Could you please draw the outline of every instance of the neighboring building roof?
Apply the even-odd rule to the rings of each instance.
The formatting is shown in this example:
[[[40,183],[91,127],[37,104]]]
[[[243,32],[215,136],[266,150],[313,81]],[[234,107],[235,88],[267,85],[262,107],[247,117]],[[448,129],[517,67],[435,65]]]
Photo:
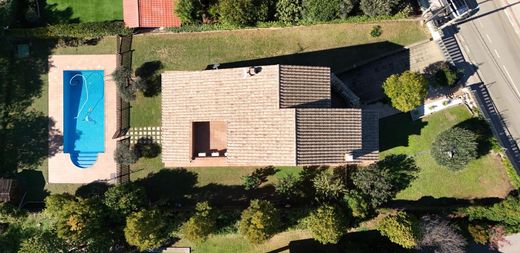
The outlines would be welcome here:
[[[345,163],[345,153],[352,153],[356,162],[378,160],[378,113],[361,111],[361,109],[332,109],[330,99],[330,68],[270,65],[262,67],[258,74],[248,75],[250,68],[240,68],[198,71],[169,71],[162,74],[162,157],[166,167],[193,166],[191,149],[192,131],[192,122],[219,121],[227,121],[227,156],[225,165],[232,166],[338,164]],[[364,131],[363,127],[372,128]]]
[[[141,27],[144,28],[167,27],[178,27],[181,23],[180,19],[175,14],[175,0],[123,0],[123,13],[125,25],[131,28]]]

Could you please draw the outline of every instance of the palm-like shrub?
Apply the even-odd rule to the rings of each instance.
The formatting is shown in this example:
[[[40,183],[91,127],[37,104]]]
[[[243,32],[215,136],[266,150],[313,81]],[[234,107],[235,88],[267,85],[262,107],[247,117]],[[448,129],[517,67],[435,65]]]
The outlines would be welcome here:
[[[335,175],[329,171],[324,171],[319,174],[313,179],[313,185],[316,191],[316,196],[318,200],[325,201],[333,201],[338,199],[342,197],[342,195],[347,191],[342,179],[339,176]]]
[[[137,89],[136,88],[134,83],[132,79],[132,71],[131,69],[124,66],[118,66],[114,71],[112,74],[112,77],[116,84],[118,93],[122,99],[128,102],[131,101],[135,100],[135,93]]]
[[[414,217],[409,215],[404,212],[398,212],[397,214],[388,216],[383,219],[379,224],[377,230],[384,236],[388,237],[390,241],[400,245],[405,248],[414,248],[417,244],[417,222]]]
[[[459,170],[465,167],[467,163],[477,158],[477,136],[471,131],[462,128],[454,127],[456,128],[449,129],[443,132],[437,137],[432,146],[431,153],[438,164],[445,166],[452,170]]]
[[[312,233],[314,238],[322,244],[326,244],[337,243],[341,237],[346,231],[347,221],[343,213],[338,207],[330,205],[323,205],[316,209],[310,216],[306,218],[305,222],[308,228]]]
[[[208,202],[202,202],[196,204],[196,211],[194,215],[185,223],[183,225],[181,229],[181,233],[185,239],[195,242],[200,242],[205,240],[211,232],[212,233],[215,229],[215,218],[212,213],[212,208],[210,207]]]

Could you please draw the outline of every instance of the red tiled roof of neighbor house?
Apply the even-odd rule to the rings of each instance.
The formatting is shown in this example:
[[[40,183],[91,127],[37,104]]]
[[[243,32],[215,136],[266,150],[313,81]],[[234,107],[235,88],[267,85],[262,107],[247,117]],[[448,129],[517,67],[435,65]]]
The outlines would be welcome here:
[[[165,27],[177,27],[181,25],[181,21],[175,14],[175,0],[123,0],[123,11],[124,21],[127,27],[133,28],[140,27],[146,28]]]
[[[162,157],[166,167],[197,166],[193,159],[192,144],[192,122],[227,122],[227,155],[224,163],[219,163],[220,166],[306,165],[333,165],[346,163],[347,154],[352,155],[355,163],[378,161],[378,116],[377,112],[351,108],[331,108],[331,68],[275,65],[258,67],[258,73],[251,75],[251,68],[239,68],[197,71],[168,71],[162,74]]]

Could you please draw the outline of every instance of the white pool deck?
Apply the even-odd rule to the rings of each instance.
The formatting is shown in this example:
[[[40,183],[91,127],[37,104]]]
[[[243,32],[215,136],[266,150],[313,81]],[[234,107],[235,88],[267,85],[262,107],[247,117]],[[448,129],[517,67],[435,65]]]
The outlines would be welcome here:
[[[104,93],[104,104],[105,108],[104,112],[105,142],[105,152],[98,154],[97,160],[93,166],[89,168],[80,168],[75,166],[72,162],[68,153],[63,153],[63,146],[61,146],[59,151],[48,159],[48,183],[89,183],[95,181],[108,181],[115,177],[117,171],[116,164],[113,158],[113,154],[116,147],[116,141],[112,139],[112,135],[116,132],[116,87],[110,75],[116,69],[116,55],[54,55],[49,58],[49,93],[48,97],[49,101],[49,117],[56,122],[53,131],[57,130],[63,134],[63,70],[104,70],[104,82],[105,86]]]

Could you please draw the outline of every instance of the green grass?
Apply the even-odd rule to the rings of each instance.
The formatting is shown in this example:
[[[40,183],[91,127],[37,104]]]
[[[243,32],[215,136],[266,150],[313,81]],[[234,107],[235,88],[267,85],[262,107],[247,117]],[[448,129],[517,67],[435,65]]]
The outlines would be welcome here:
[[[153,61],[161,61],[165,70],[203,70],[208,64],[219,63],[242,62],[234,65],[298,64],[303,65],[308,64],[329,66],[335,71],[341,71],[365,60],[402,47],[429,38],[418,22],[412,21],[391,21],[379,23],[385,32],[379,38],[373,38],[369,34],[374,24],[333,24],[286,28],[260,29],[196,33],[165,34],[142,36],[135,36],[133,42],[133,67],[136,68],[146,62]],[[160,96],[147,98],[141,96],[132,104],[131,123],[132,127],[155,126],[160,125]]]
[[[464,106],[458,106],[437,113],[420,120],[413,122],[408,114],[401,114],[382,119],[380,123],[380,144],[382,152],[382,157],[392,154],[406,154],[413,157],[420,168],[418,176],[409,187],[397,194],[397,199],[417,200],[425,196],[470,199],[488,197],[504,197],[512,188],[504,166],[499,156],[493,152],[471,162],[462,171],[454,172],[436,164],[430,153],[431,144],[439,133],[473,117]]]
[[[56,20],[74,22],[97,22],[102,21],[123,20],[123,15],[122,0],[46,0],[47,5],[46,6],[47,11],[46,14],[50,20]]]

